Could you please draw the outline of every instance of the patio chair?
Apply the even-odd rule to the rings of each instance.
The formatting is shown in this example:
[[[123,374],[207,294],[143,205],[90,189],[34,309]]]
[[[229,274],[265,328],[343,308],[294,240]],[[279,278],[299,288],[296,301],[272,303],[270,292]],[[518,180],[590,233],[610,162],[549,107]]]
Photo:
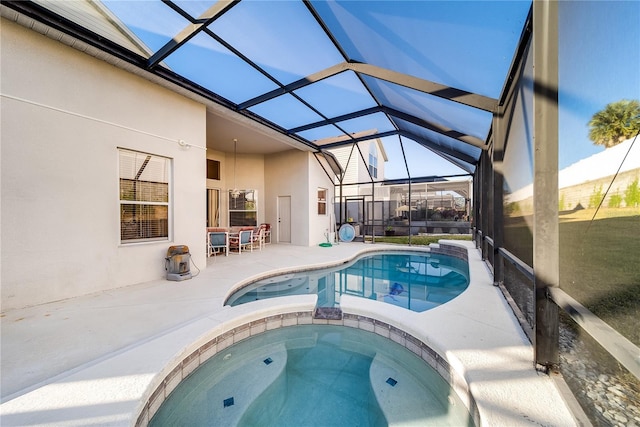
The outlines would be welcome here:
[[[246,251],[248,247],[250,251],[253,251],[253,229],[242,229],[235,233],[231,233],[229,236],[229,244],[231,251],[236,250],[239,255],[243,249]]]
[[[271,243],[271,227],[269,223],[264,223],[260,225],[263,226],[264,226],[263,241],[265,245]]]
[[[261,224],[260,226],[253,230],[252,241],[252,247],[261,250],[262,248],[265,244],[265,229],[264,224]]]
[[[214,256],[223,249],[226,257],[228,256],[229,250],[229,233],[225,231],[211,231],[207,233],[208,235],[208,258],[213,254]]]

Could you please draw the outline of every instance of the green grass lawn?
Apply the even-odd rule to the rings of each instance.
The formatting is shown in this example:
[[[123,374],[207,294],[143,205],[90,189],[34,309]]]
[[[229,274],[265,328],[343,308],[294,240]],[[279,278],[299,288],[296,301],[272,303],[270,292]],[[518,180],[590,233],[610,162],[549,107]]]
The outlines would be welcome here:
[[[605,208],[600,210],[594,218],[595,209],[586,209],[559,215],[559,261],[560,287],[635,344],[640,346],[640,329],[637,325],[640,317],[640,209],[626,208],[617,209]],[[533,255],[531,225],[531,217],[505,217],[505,247],[531,266]]]
[[[560,217],[560,287],[617,330],[635,344],[640,346],[640,329],[637,322],[640,317],[640,209],[602,209],[593,221],[594,209],[587,209]]]

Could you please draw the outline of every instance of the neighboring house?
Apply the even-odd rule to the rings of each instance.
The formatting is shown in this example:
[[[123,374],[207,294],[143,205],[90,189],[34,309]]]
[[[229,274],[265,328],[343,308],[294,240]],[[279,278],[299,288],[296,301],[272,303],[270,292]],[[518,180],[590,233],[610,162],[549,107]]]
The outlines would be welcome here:
[[[351,222],[364,223],[364,206],[361,200],[356,201],[348,199],[371,193],[371,185],[367,183],[384,181],[384,165],[388,158],[382,142],[380,138],[366,139],[367,136],[377,134],[376,129],[351,134],[351,137],[360,140],[357,144],[360,151],[353,145],[338,147],[329,149],[343,170],[340,177],[336,176],[334,182],[336,186],[336,198],[342,196],[344,203],[336,203],[332,211],[338,224],[347,221]],[[315,141],[320,146],[346,140],[346,136]],[[360,235],[364,228],[356,227],[356,234]],[[389,200],[388,191],[384,190],[385,200]],[[344,212],[339,212],[341,207]]]
[[[330,149],[344,170],[343,184],[351,184],[383,181],[385,179],[384,172],[384,165],[388,160],[383,144],[380,138],[377,138],[369,140],[365,140],[358,143],[362,156],[362,158],[355,148],[352,151],[352,146],[346,146]],[[359,194],[357,186],[346,186],[343,190],[343,195],[346,196]],[[378,133],[374,130],[351,134],[355,138],[360,138]],[[327,142],[317,141],[318,145],[322,145]],[[340,185],[340,181],[336,179],[335,185]]]
[[[608,206],[611,197],[616,195],[622,198],[626,189],[640,178],[640,144],[634,144],[636,138],[630,138],[615,146],[601,151],[564,168],[558,172],[559,202],[561,210],[569,210],[589,207],[592,196],[599,194],[603,197],[610,184],[612,185],[603,202],[603,206]],[[505,203],[518,203],[521,209],[528,211],[533,204],[533,183],[518,189],[505,197]]]
[[[58,41],[9,20],[2,17],[1,108],[2,310],[34,305],[164,278],[166,252],[171,245],[187,245],[198,268],[206,267],[207,190],[219,189],[219,225],[228,225],[227,191],[234,187],[255,190],[257,197],[257,222],[276,224],[284,218],[287,224],[273,230],[273,242],[307,246],[324,242],[330,208],[318,214],[318,188],[326,189],[325,200],[333,200],[333,183],[311,151],[285,145],[278,151],[234,155],[233,150],[208,147],[209,134],[226,131],[211,118],[222,109],[147,76],[143,72],[89,46],[60,35]],[[218,174],[207,180],[207,159],[218,161]],[[102,21],[103,31],[118,31],[109,27]]]

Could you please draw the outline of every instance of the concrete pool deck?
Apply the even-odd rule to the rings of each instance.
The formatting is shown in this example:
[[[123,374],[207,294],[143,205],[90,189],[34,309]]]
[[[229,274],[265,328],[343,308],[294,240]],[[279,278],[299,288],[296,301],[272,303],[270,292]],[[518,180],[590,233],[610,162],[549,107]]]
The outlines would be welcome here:
[[[223,302],[230,289],[268,272],[285,271],[295,267],[328,265],[349,259],[361,251],[384,249],[384,244],[342,243],[329,248],[269,244],[264,250],[238,255],[212,257],[197,277],[180,283],[161,280],[29,308],[5,312],[1,320],[2,343],[0,426],[50,425],[63,426],[133,426],[143,406],[165,370],[198,341],[214,330],[227,330],[253,316],[277,313],[285,305],[268,300],[236,307],[224,307]],[[468,248],[471,280],[469,289],[449,303],[423,313],[414,313],[381,303],[348,298],[341,305],[345,312],[374,316],[391,325],[400,326],[438,351],[468,383],[484,425],[499,426],[568,426],[577,424],[564,402],[553,379],[536,371],[532,363],[532,348],[499,290],[492,285],[491,277],[472,242],[454,242]],[[301,310],[310,308],[310,296],[287,299],[287,310]]]

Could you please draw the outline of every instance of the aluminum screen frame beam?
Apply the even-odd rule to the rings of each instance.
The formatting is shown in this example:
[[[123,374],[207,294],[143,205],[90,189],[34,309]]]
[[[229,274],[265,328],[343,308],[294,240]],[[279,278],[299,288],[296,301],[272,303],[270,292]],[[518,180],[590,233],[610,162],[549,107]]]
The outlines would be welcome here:
[[[558,2],[549,0],[535,0],[533,4],[533,27],[534,97],[533,101],[534,115],[534,181],[533,190],[534,204],[533,255],[535,302],[534,348],[536,363],[550,371],[557,371],[559,364],[559,308],[551,298],[550,289],[559,287],[558,163],[559,144],[558,127]]]
[[[244,109],[304,87],[321,80],[349,70],[354,72],[358,75],[365,75],[399,85],[407,88],[489,112],[496,113],[499,100],[492,98],[458,89],[430,81],[369,64],[351,61],[347,61],[333,66],[310,75],[284,86],[239,104],[239,109]]]
[[[150,69],[155,67],[164,59],[199,33],[204,30],[207,26],[229,10],[232,7],[239,3],[239,0],[220,0],[215,3],[206,11],[192,23],[186,27],[172,39],[150,57],[148,61],[148,68]],[[177,8],[173,2],[163,1],[175,10],[174,6]],[[187,19],[188,15],[180,14]]]
[[[391,117],[390,120],[393,123],[392,117],[396,117],[408,122],[464,143],[486,150],[489,146],[481,139],[446,127],[414,116],[389,107],[382,106],[378,107],[374,107],[339,116],[326,120],[319,121],[287,130],[291,133],[296,133],[319,127],[376,113],[381,112]]]

